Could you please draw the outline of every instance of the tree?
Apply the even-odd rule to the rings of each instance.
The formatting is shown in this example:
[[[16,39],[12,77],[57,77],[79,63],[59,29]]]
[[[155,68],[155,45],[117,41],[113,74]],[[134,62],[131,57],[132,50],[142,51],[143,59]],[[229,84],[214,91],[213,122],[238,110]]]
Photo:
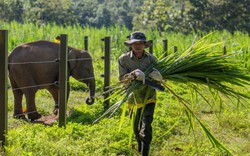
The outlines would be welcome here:
[[[220,22],[221,27],[228,30],[233,33],[234,31],[239,30],[248,32],[250,35],[250,1],[248,0],[240,0],[242,1],[234,0],[225,0],[221,7],[221,12],[218,12],[217,15],[219,14],[224,15],[221,17],[220,15],[220,19],[218,19]]]
[[[135,28],[150,29],[157,29],[161,31],[176,31],[186,33],[188,33],[193,30],[196,32],[200,31],[204,31],[219,30],[226,29],[232,33],[237,30],[245,31],[250,33],[250,0],[240,0],[242,1],[234,0],[183,0],[145,0],[141,10],[140,14],[133,18],[133,23]]]
[[[74,17],[70,7],[71,3],[71,0],[29,0],[31,1],[26,1],[26,6],[24,15],[25,15],[24,21],[25,20],[26,21],[38,23],[38,24],[45,23],[55,23],[63,25],[75,23],[76,21]]]
[[[208,2],[208,0],[189,0],[192,7],[191,8],[188,12],[188,21],[190,28],[196,31],[199,30],[205,30],[209,29],[209,26],[211,25],[207,25],[207,24],[210,19],[209,17],[210,13],[208,9],[210,6]]]
[[[201,1],[197,0],[190,0],[190,4],[191,3],[193,8],[188,12],[190,19],[194,19],[193,20],[189,20],[195,30],[203,30],[208,31],[212,29],[216,29],[220,30],[225,29],[231,32],[232,33],[237,30],[241,30],[250,33],[250,25],[249,27],[250,19],[250,10],[249,12],[250,1],[246,0],[239,1],[237,0],[221,0],[223,1],[209,0],[211,1],[205,0]]]
[[[17,22],[22,22],[23,20],[22,16],[20,15],[22,15],[24,11],[23,6],[23,1],[21,0],[10,0],[6,1],[2,0],[0,3],[0,11],[1,9],[0,15],[1,19],[3,19],[8,22],[12,20],[19,21]]]
[[[233,33],[234,31],[239,30],[250,33],[250,0],[183,0],[131,0],[79,0],[0,0],[0,20],[9,22],[14,20],[20,22],[26,21],[39,24],[54,23],[61,25],[72,25],[76,24],[92,26],[100,28],[104,26],[107,27],[115,25],[121,26],[125,26],[130,29],[158,29],[160,32],[165,31],[176,31],[186,33],[188,33],[193,30],[197,32],[200,31],[220,30],[225,29]]]
[[[186,27],[183,27],[183,21],[185,21],[186,10],[186,6],[190,5],[187,1],[183,0],[146,0],[142,6],[140,15],[134,17],[134,21],[133,23],[135,27],[144,29],[146,28],[157,29],[160,31],[171,31],[175,30],[177,31],[182,30]]]

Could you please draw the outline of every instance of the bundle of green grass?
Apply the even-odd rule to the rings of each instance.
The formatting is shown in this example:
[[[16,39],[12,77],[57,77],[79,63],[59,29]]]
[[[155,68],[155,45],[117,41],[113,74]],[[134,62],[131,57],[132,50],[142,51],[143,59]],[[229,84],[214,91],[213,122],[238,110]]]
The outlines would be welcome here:
[[[153,65],[155,69],[156,67],[162,74],[164,79],[169,80],[180,82],[193,84],[193,86],[198,85],[205,85],[218,91],[226,95],[235,97],[240,98],[250,98],[249,93],[246,88],[250,83],[250,77],[247,73],[247,71],[243,66],[241,60],[237,60],[235,56],[241,53],[228,54],[223,55],[222,52],[217,51],[213,51],[213,47],[223,44],[221,43],[217,43],[207,44],[205,39],[209,36],[206,36],[195,43],[187,50],[180,55],[174,54],[168,57],[161,59],[157,64]]]
[[[174,53],[169,55],[165,57],[160,58],[158,62],[150,66],[145,72],[146,77],[154,68],[160,71],[164,80],[160,83],[167,89],[164,91],[169,91],[176,96],[179,101],[184,105],[187,111],[192,116],[197,119],[202,129],[208,137],[213,145],[214,146],[225,150],[230,153],[210,132],[198,118],[189,107],[188,102],[174,92],[168,84],[169,81],[188,84],[188,86],[194,89],[204,100],[208,102],[208,100],[202,95],[201,91],[204,87],[199,86],[204,86],[219,92],[225,95],[229,98],[243,99],[241,100],[245,102],[245,99],[250,99],[250,95],[248,90],[250,83],[250,76],[247,71],[242,64],[241,60],[236,57],[242,53],[224,54],[220,51],[215,50],[217,46],[221,46],[223,42],[214,43],[210,43],[210,38],[212,34],[211,33],[196,41],[193,41],[192,45],[188,49],[181,53]],[[133,81],[129,87],[123,87],[121,83],[117,83],[118,87],[115,88],[109,98],[115,98],[118,94],[121,99],[116,103],[109,108],[104,114],[95,121],[96,122],[105,116],[109,114],[110,118],[124,102],[125,103],[128,97],[133,91],[136,88],[141,84],[137,81]],[[126,113],[122,113],[123,115]]]

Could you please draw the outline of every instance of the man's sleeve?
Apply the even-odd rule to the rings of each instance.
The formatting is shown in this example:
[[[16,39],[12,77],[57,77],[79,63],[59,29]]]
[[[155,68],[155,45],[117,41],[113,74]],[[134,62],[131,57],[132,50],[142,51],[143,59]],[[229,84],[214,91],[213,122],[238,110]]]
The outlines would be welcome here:
[[[158,58],[157,60],[156,56],[152,55],[151,59],[152,63],[152,64],[158,62]]]
[[[118,60],[119,72],[119,80],[121,81],[124,75],[127,74],[127,70],[125,66],[125,62],[124,62],[123,58],[119,58]]]

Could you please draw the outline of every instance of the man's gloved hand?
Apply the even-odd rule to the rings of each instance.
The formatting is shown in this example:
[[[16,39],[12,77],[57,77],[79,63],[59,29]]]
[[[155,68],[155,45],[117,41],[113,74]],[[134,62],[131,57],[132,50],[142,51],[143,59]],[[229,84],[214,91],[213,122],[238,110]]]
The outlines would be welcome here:
[[[148,76],[154,80],[156,81],[160,81],[159,82],[163,80],[163,78],[161,74],[157,69],[153,69],[153,70]]]
[[[127,74],[125,74],[122,79],[122,83],[124,88],[128,88],[133,80],[135,79],[135,77],[129,73]]]
[[[141,81],[142,81],[143,85],[145,82],[145,74],[139,69],[135,69],[137,70],[132,71],[130,74],[134,76],[136,80]]]

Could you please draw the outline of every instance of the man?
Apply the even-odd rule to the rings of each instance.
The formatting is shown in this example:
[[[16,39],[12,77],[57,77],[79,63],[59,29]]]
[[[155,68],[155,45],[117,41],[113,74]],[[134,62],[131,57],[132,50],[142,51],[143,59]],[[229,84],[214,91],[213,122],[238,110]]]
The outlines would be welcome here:
[[[134,125],[134,132],[136,139],[138,143],[138,150],[143,156],[147,156],[149,153],[149,147],[152,140],[152,128],[151,124],[152,124],[156,100],[156,91],[152,88],[145,84],[145,76],[144,72],[152,64],[157,62],[157,58],[153,55],[144,50],[150,46],[151,46],[150,42],[146,40],[146,37],[144,33],[137,31],[131,34],[128,40],[124,42],[126,46],[129,46],[131,51],[121,55],[118,60],[119,68],[119,79],[120,81],[124,80],[129,77],[134,77],[134,79],[141,82],[141,86],[134,90],[132,94],[128,97],[128,103],[130,107],[130,112],[133,112],[134,107],[132,106],[137,106],[137,111],[135,116]],[[162,77],[159,71],[158,72],[155,68],[148,76],[154,80],[158,81],[162,81]]]

